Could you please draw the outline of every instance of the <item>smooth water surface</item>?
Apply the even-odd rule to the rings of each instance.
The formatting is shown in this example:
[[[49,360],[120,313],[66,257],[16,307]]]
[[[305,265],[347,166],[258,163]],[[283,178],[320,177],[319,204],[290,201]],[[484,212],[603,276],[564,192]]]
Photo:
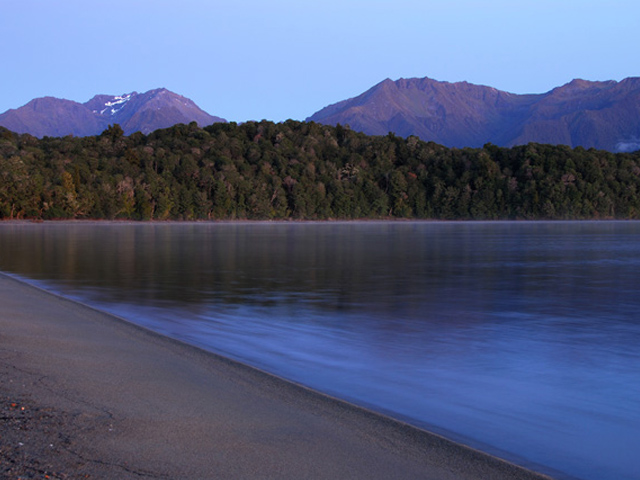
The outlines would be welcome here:
[[[44,287],[97,306],[155,330],[257,366],[309,386],[389,414],[534,468],[590,480],[632,480],[640,476],[640,223],[625,222],[509,223],[373,223],[143,224],[0,224],[0,269],[28,279]]]

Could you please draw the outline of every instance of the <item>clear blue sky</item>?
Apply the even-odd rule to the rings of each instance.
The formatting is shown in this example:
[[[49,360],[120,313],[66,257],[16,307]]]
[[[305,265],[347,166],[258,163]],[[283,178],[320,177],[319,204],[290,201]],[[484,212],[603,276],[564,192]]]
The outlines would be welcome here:
[[[618,80],[640,74],[637,49],[640,44],[640,2],[634,0],[328,0],[309,2],[302,0],[106,0],[0,0],[0,112],[23,105],[34,97],[51,96],[84,102],[97,93],[118,94],[164,87],[194,100],[205,111],[235,121],[268,119],[280,122],[289,118],[301,120],[327,105],[359,94],[386,78],[428,77],[443,81],[467,81],[517,93],[542,93],[576,78],[591,80]]]

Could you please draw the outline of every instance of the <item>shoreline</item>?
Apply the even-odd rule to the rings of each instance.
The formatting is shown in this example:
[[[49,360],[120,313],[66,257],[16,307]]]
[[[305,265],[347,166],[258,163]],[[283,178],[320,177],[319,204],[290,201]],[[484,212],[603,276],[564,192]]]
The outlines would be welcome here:
[[[12,424],[29,421],[31,426],[3,436],[0,452],[4,464],[42,472],[46,470],[51,478],[139,478],[141,474],[150,478],[405,478],[462,479],[501,478],[533,479],[550,478],[405,423],[315,391],[241,363],[161,335],[0,273],[0,380],[0,400],[4,401],[3,433]],[[33,441],[19,441],[20,432],[32,432]],[[3,445],[12,438],[14,445]]]
[[[430,219],[408,218],[362,218],[360,219],[294,219],[221,219],[199,220],[157,220],[105,219],[52,219],[48,220],[32,219],[0,219],[0,226],[5,225],[105,225],[236,225],[302,225],[309,224],[313,225],[388,224],[489,224],[544,224],[579,223],[583,224],[592,223],[640,223],[640,219],[610,218],[568,219]]]

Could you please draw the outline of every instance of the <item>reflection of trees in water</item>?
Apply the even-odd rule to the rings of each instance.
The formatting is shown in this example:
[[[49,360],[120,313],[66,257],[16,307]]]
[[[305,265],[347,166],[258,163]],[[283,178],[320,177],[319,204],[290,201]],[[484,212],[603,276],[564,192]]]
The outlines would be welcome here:
[[[587,291],[597,299],[599,279],[613,266],[605,261],[612,253],[598,249],[608,241],[621,242],[625,232],[634,234],[640,228],[631,223],[554,224],[410,223],[326,223],[314,224],[72,224],[4,225],[0,230],[1,268],[33,278],[56,280],[80,288],[103,288],[110,301],[125,301],[255,305],[267,307],[284,304],[297,304],[315,309],[364,312],[389,318],[414,319],[428,316],[430,321],[461,322],[482,321],[481,312],[510,308],[523,311],[536,310],[535,299],[547,294],[570,302],[573,295]],[[616,253],[615,260],[624,261],[624,248]],[[459,318],[450,316],[459,311]]]

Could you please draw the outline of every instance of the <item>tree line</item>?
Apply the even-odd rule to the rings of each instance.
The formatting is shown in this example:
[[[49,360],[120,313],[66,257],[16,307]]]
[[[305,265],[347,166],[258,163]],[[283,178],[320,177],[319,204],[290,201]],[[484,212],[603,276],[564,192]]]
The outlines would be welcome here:
[[[535,144],[504,148],[489,144],[481,148],[451,149],[413,137],[369,136],[344,128],[291,120],[278,124],[270,122],[220,123],[201,128],[195,123],[126,136],[118,125],[111,126],[99,136],[39,139],[27,134],[18,135],[0,126],[0,219],[132,219],[136,220],[261,219],[358,219],[362,218],[471,219],[640,219],[640,153],[613,153],[591,149]]]

